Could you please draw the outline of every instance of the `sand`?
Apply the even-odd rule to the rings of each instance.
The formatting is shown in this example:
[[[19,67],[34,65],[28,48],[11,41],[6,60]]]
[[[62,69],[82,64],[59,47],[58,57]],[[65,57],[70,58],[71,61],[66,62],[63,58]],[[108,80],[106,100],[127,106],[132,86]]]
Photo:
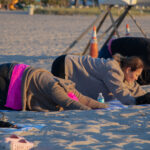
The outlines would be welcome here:
[[[150,106],[131,106],[127,109],[113,110],[109,111],[105,110],[77,111],[51,112],[47,113],[39,112],[4,112],[8,120],[15,124],[24,124],[22,125],[32,124],[34,128],[31,128],[26,131],[20,130],[16,131],[4,130],[0,129],[0,142],[3,142],[4,138],[9,136],[11,134],[15,134],[19,136],[22,136],[29,141],[34,143],[36,150],[61,150],[65,149],[76,150],[115,150],[128,149],[126,150],[135,149],[149,149],[150,145],[150,116]],[[97,16],[66,16],[44,15],[36,15],[30,16],[24,12],[20,12],[0,11],[0,63],[13,62],[25,63],[36,67],[40,67],[51,70],[51,65],[53,61],[57,56],[61,55],[72,42],[95,20]],[[127,17],[121,25],[119,29],[122,37],[125,33],[125,26],[128,22],[129,26],[130,24],[131,36],[142,36],[131,19]],[[150,37],[150,31],[149,27],[150,21],[150,16],[146,16],[142,17],[136,17],[137,22],[144,30],[148,37]],[[91,31],[69,52],[82,52],[86,45],[91,35]],[[99,34],[103,32],[111,23],[109,18]],[[40,130],[35,126],[41,124],[45,125]],[[99,43],[99,49],[104,41],[104,40]]]

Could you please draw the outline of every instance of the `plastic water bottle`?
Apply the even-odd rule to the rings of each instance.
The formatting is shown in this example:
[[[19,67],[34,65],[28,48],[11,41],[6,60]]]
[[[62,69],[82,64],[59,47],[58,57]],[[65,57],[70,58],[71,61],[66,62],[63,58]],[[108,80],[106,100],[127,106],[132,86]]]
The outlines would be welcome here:
[[[99,93],[97,100],[99,102],[104,103],[104,98],[102,94],[103,93]]]

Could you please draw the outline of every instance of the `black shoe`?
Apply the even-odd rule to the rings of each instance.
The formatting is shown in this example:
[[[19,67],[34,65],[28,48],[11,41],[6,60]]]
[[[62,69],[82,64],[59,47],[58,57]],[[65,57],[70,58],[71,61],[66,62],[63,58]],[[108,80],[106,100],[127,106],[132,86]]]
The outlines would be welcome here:
[[[4,113],[0,112],[2,116],[0,119],[0,128],[18,128],[16,129],[21,128],[9,122],[5,121],[6,120],[5,117]]]

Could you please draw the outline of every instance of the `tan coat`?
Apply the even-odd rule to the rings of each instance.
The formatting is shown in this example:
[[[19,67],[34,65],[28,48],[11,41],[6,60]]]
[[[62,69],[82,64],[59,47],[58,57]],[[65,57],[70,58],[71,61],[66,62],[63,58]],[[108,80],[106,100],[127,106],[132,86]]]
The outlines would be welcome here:
[[[72,81],[60,79],[55,77],[49,72],[47,70],[41,69],[35,69],[30,67],[25,70],[25,71],[23,75],[22,82],[22,86],[21,90],[22,94],[22,110],[43,111],[58,111],[61,106],[65,110],[70,110],[74,109],[87,110],[101,108],[105,108],[108,106],[106,105],[98,102],[91,98],[85,96],[80,93],[75,89],[75,85]],[[68,92],[72,92],[78,97],[79,101],[79,102],[74,101],[70,99],[67,95]]]
[[[65,59],[65,78],[71,80],[76,83],[76,88],[83,94],[90,97],[95,99],[98,97],[98,93],[101,92],[103,93],[106,102],[107,101],[108,101],[116,98],[122,102],[123,104],[127,104],[127,105],[131,104],[135,104],[135,97],[137,97],[145,94],[145,91],[141,88],[137,82],[130,84],[125,81],[124,80],[124,74],[118,62],[113,59],[108,59],[98,58],[96,59],[89,56],[81,56],[67,55]]]

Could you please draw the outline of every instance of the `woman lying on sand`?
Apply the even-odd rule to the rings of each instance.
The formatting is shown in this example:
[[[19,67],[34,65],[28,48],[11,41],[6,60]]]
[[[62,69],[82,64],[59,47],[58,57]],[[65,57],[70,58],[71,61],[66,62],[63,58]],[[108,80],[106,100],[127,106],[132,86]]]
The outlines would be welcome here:
[[[4,64],[0,65],[0,109],[6,109],[21,110],[26,111],[24,110],[37,111],[43,111],[47,112],[47,111],[70,110],[75,109],[86,110],[103,108],[107,108],[108,106],[93,99],[83,95],[80,93],[75,89],[75,85],[72,81],[61,79],[54,77],[51,73],[46,70],[38,68],[33,68],[27,65],[23,64],[7,63],[9,64]]]
[[[139,58],[135,56],[131,57],[124,57],[119,54],[115,54],[117,55],[114,55],[113,59],[103,59],[98,58],[96,59],[89,56],[82,56],[64,55],[60,56],[53,62],[52,67],[52,73],[56,76],[67,79],[71,80],[76,83],[76,88],[83,94],[90,97],[95,99],[98,97],[98,93],[101,92],[103,93],[106,102],[116,98],[126,105],[140,104],[142,103],[149,104],[150,102],[150,98],[147,100],[148,95],[150,95],[149,92],[147,95],[146,93],[139,85],[136,81],[140,75],[142,71],[144,66],[142,60]],[[142,98],[145,97],[143,101],[141,103]]]
[[[112,58],[112,54],[113,55],[117,53],[118,53],[124,56],[136,56],[140,57],[143,61],[145,65],[144,65],[145,67],[143,71],[141,76],[139,78],[137,82],[142,85],[146,84],[150,84],[150,39],[142,37],[120,37],[122,38],[112,39],[110,40],[108,44],[109,45],[104,45],[100,51],[99,52],[99,58],[103,58],[107,59],[108,58]]]

